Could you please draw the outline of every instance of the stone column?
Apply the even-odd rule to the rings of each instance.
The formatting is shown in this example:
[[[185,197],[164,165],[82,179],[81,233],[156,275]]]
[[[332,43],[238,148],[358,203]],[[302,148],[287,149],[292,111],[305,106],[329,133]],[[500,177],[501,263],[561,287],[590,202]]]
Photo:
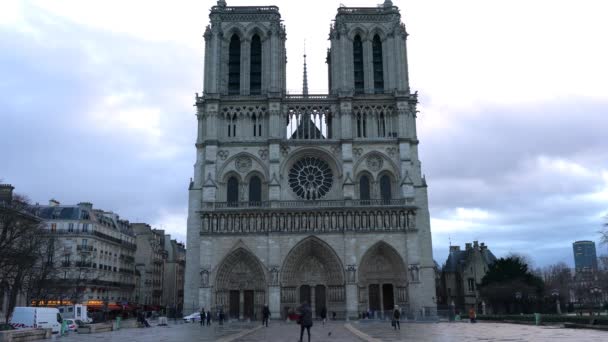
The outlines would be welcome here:
[[[384,319],[384,309],[383,292],[383,284],[381,283],[379,283],[379,288],[380,306],[380,318]]]
[[[248,38],[246,38],[241,41],[241,57],[240,61],[241,65],[240,86],[240,91],[242,95],[250,95],[250,64],[251,44],[251,40]]]
[[[347,281],[345,289],[346,309],[346,320],[353,319],[357,319],[358,307],[358,290],[356,280],[356,265],[347,265]]]
[[[244,319],[244,290],[240,290],[239,293],[239,319],[242,320]]]
[[[316,319],[316,309],[315,290],[315,286],[310,286],[311,295],[310,298],[311,303],[309,303],[311,307],[313,320],[315,317]]]

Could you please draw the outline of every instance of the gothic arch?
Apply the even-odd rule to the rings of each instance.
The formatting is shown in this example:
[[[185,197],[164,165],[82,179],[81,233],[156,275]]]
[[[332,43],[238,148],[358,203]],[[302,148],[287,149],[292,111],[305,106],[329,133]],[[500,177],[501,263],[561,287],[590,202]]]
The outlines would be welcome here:
[[[217,291],[235,290],[248,289],[262,291],[266,291],[266,277],[264,268],[259,260],[254,254],[242,247],[238,247],[227,255],[224,258],[218,267],[215,279],[215,286]]]
[[[372,282],[394,281],[398,286],[405,286],[407,282],[406,264],[398,252],[388,243],[381,240],[372,245],[364,254],[358,268],[358,280],[360,285],[366,285]]]
[[[365,42],[368,38],[368,32],[363,26],[355,25],[349,30],[348,36],[347,36],[350,41],[354,41],[356,35],[360,36],[362,42]]]
[[[246,152],[240,152],[228,158],[223,164],[218,171],[218,174],[222,176],[218,177],[224,181],[227,179],[225,175],[233,172],[239,175],[239,173],[236,169],[231,167],[234,165],[233,161],[240,157],[248,157],[252,159],[252,164],[250,170],[256,170],[263,175],[262,179],[263,181],[268,179],[268,170],[260,158],[250,153]],[[242,177],[239,176],[240,181]]]
[[[309,236],[301,241],[293,247],[286,257],[282,268],[281,277],[281,286],[315,285],[322,284],[328,286],[340,286],[344,285],[344,269],[341,261],[333,249],[325,242],[314,236]]]
[[[381,26],[375,26],[369,30],[369,37],[371,41],[373,39],[375,35],[378,35],[382,43],[384,43],[387,37],[387,35],[385,29]]]
[[[239,23],[232,23],[232,24],[224,29],[223,38],[226,43],[229,43],[231,38],[233,34],[236,34],[242,42],[245,37],[246,37],[245,32],[247,32],[246,28],[241,24]]]
[[[340,166],[341,162],[331,153],[322,148],[316,147],[301,147],[291,152],[287,159],[282,163],[280,170],[280,174],[287,174],[290,167],[298,160],[303,157],[308,156],[313,156],[317,157],[321,155],[323,160],[327,161],[336,173],[335,175],[334,175],[336,179],[342,178],[342,170]]]
[[[386,171],[392,174],[392,177],[395,182],[398,181],[399,168],[395,162],[390,158],[383,153],[376,151],[371,151],[358,158],[358,159],[353,166],[354,174],[358,175],[362,172],[366,170],[374,175],[376,182],[379,174]],[[369,170],[364,162],[366,162],[368,158],[377,156],[382,159],[383,165],[377,170]]]
[[[373,311],[382,310],[392,310],[396,304],[406,308],[408,301],[408,293],[407,289],[408,283],[406,265],[399,253],[388,243],[384,241],[379,241],[368,249],[361,259],[358,271],[358,283],[359,289],[360,309]]]
[[[258,23],[252,22],[245,28],[246,35],[246,39],[247,39],[251,40],[256,33],[260,38],[263,43],[268,37],[268,36],[264,27]]]

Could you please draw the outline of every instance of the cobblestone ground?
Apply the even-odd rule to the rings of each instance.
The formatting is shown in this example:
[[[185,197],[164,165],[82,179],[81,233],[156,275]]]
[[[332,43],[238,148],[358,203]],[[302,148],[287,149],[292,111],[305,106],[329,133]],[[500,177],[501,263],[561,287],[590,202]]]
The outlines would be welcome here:
[[[243,323],[227,323],[221,326],[214,324],[208,327],[202,327],[198,324],[186,323],[177,324],[171,323],[167,326],[153,326],[149,328],[141,328],[123,329],[116,331],[91,334],[79,334],[72,332],[68,336],[59,337],[55,336],[54,339],[59,342],[85,342],[89,341],[106,342],[114,341],[121,342],[148,342],[163,341],[167,342],[172,341],[216,341],[221,338],[237,334],[242,331],[251,329],[256,325]]]
[[[394,331],[389,322],[385,323],[376,322],[368,323],[359,323],[353,322],[352,326],[365,334],[382,341],[424,341],[435,342],[470,341],[507,341],[511,342],[528,341],[543,342],[547,341],[556,342],[562,341],[593,342],[608,341],[608,332],[582,329],[565,329],[554,326],[538,326],[479,322],[475,324],[465,323],[401,323],[401,330]]]
[[[373,322],[359,323],[352,320],[351,326],[378,341],[454,342],[459,341],[516,342],[524,341],[553,342],[567,341],[588,342],[608,342],[608,332],[577,329],[566,329],[548,326],[539,327],[524,325],[489,323],[402,323],[400,332],[393,330],[389,323]],[[201,327],[197,324],[171,324],[167,327],[160,327],[127,329],[111,332],[81,335],[73,333],[64,337],[54,337],[54,340],[62,342],[85,342],[89,341],[106,342],[118,341],[116,342],[195,341],[216,341],[252,329],[258,324],[232,323],[221,327],[216,324],[209,327]],[[234,341],[247,342],[260,341],[295,342],[299,340],[299,325],[273,321],[268,328],[261,328]],[[311,330],[311,342],[351,342],[364,341],[344,327],[345,322],[329,322],[324,326],[316,321]],[[304,341],[308,341],[305,334]]]
[[[236,340],[240,342],[269,341],[284,342],[282,341],[294,342],[299,341],[300,326],[294,323],[276,322],[271,322],[268,328],[262,328],[249,335]],[[337,321],[335,322],[328,322],[324,325],[320,322],[315,322],[311,330],[311,342],[352,342],[363,341],[346,329],[343,321]],[[307,335],[305,330],[303,341],[307,342]]]

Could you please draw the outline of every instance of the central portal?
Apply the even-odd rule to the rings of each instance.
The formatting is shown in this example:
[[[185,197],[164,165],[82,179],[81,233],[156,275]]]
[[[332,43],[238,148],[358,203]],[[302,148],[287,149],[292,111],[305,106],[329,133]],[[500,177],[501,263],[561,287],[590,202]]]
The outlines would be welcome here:
[[[299,242],[289,253],[286,257],[281,275],[282,294],[281,299],[282,308],[286,312],[297,307],[305,302],[310,303],[314,316],[319,317],[323,309],[341,314],[345,309],[344,282],[344,269],[340,260],[330,246],[316,237],[308,237]]]

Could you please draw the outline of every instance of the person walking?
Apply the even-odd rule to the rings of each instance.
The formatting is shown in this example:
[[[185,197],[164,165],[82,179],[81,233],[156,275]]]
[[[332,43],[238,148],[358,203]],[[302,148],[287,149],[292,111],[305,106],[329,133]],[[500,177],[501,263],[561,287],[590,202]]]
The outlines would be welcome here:
[[[476,321],[476,313],[474,308],[472,306],[469,310],[469,315],[470,323],[475,323]]]
[[[201,327],[205,325],[205,308],[201,308],[200,319],[201,317]]]
[[[219,325],[223,325],[224,319],[224,315],[223,308],[221,308],[219,312]]]
[[[310,342],[310,330],[313,325],[312,310],[310,306],[306,300],[299,308],[300,316],[298,321],[301,327],[300,332],[300,342],[304,341],[303,340],[303,334],[305,329],[307,330],[308,338],[308,342]]]
[[[211,313],[209,309],[206,314],[206,325],[209,326],[210,326],[211,320]]]
[[[327,319],[327,311],[326,307],[323,307],[320,312],[320,317],[322,321],[323,326],[324,325]]]
[[[398,328],[400,331],[400,316],[401,314],[398,306],[396,304],[393,311],[392,320],[392,325],[396,331]]]
[[[265,304],[262,311],[263,323],[264,326],[265,324],[265,327],[268,327],[268,323],[270,315],[270,311],[268,307],[269,306]]]

